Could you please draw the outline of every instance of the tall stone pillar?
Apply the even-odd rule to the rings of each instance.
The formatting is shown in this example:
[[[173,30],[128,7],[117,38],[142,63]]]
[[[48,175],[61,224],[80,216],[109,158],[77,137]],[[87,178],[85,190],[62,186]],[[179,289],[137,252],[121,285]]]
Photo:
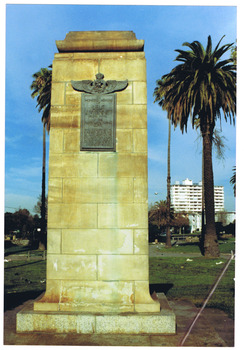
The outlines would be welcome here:
[[[53,64],[51,103],[51,119],[49,163],[48,209],[47,264],[46,293],[34,303],[34,313],[64,316],[68,313],[93,316],[95,322],[89,331],[81,326],[77,326],[81,333],[99,332],[104,333],[120,331],[127,333],[149,333],[174,332],[174,316],[165,321],[160,313],[160,303],[151,298],[149,291],[148,241],[147,145],[147,97],[146,64],[143,40],[137,40],[133,32],[103,32],[69,32],[64,41],[56,41],[59,52],[55,56]],[[104,323],[99,325],[97,313],[107,315],[109,321]],[[40,331],[52,328],[51,321],[45,325],[33,327]],[[119,314],[130,314],[130,325],[122,325],[125,320]],[[138,314],[145,318],[144,324],[138,327]],[[154,318],[152,330],[152,321],[147,314]],[[56,331],[60,332],[64,329],[60,327]]]

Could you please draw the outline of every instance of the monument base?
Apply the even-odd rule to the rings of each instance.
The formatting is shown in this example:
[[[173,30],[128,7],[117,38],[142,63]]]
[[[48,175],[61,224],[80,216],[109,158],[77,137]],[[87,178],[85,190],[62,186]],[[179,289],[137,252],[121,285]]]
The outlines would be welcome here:
[[[175,315],[170,307],[164,294],[160,294],[159,299],[161,307],[161,311],[158,313],[125,313],[121,314],[109,313],[88,313],[61,311],[51,311],[47,312],[41,311],[34,311],[33,304],[24,308],[17,314],[16,325],[16,331],[20,333],[31,332],[62,333],[93,334],[93,333],[100,334],[175,334],[176,330],[176,322]]]

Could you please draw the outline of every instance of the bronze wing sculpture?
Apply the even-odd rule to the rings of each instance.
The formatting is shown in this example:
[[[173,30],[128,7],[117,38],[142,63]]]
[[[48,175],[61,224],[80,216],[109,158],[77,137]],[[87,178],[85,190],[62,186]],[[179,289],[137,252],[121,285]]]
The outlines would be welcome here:
[[[96,73],[96,80],[92,81],[93,80],[71,81],[71,83],[73,88],[78,91],[85,92],[91,94],[107,94],[115,92],[124,90],[128,85],[128,80],[123,81],[109,80],[107,81],[103,80],[104,76],[102,73],[98,73],[97,75]]]

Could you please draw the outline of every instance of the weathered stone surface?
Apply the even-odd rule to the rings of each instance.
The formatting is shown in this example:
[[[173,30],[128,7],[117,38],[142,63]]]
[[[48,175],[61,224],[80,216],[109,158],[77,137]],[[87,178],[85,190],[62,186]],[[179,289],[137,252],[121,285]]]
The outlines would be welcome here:
[[[49,203],[48,208],[48,214],[49,218],[48,223],[48,228],[97,228],[97,205],[95,204],[80,203],[76,204],[72,203],[68,204],[64,203]]]
[[[137,40],[133,32],[121,32],[117,31],[115,32],[99,31],[96,32],[71,32],[67,34],[65,40],[61,41],[61,40],[56,41],[59,52],[67,52],[71,51],[75,52],[86,51],[99,51],[97,52],[106,51],[142,51],[144,46],[144,40]]]
[[[108,177],[113,176],[118,178],[121,177],[144,177],[144,179],[147,179],[147,153],[142,154],[128,153],[113,153],[115,154],[107,153],[99,154],[99,176],[103,176]]]
[[[119,281],[143,280],[148,281],[148,255],[98,255],[98,280],[114,280]]]
[[[147,212],[147,204],[136,203],[134,204],[98,204],[98,228],[147,228],[148,226],[146,214]]]
[[[173,314],[159,314],[160,304],[152,299],[149,292],[148,243],[147,154],[147,100],[146,63],[143,48],[144,42],[136,39],[134,32],[70,32],[63,41],[58,42],[59,53],[55,55],[53,63],[51,113],[51,123],[49,157],[49,184],[48,205],[47,272],[46,293],[34,303],[34,311],[23,312],[17,316],[17,328],[19,332],[29,331],[89,333],[115,333],[120,332],[129,334],[174,332],[175,320]],[[85,97],[90,91],[82,92],[74,89],[71,81],[93,80],[98,72],[104,74],[106,80],[128,81],[128,86],[122,91],[113,92],[114,120],[113,147],[108,149],[85,147],[81,141],[86,125]],[[102,112],[96,110],[97,106],[91,105],[94,120],[90,128],[96,127],[96,114],[106,119]],[[90,129],[89,133],[101,138],[91,140],[93,144],[99,143],[104,137]],[[108,90],[105,99],[112,100]],[[102,111],[106,114],[106,108],[102,104]]]
[[[63,201],[66,203],[133,203],[133,178],[121,178],[123,177],[117,179],[113,177],[98,177],[94,178],[90,177],[85,177],[81,178],[63,178]]]
[[[152,313],[129,315],[119,315],[105,314],[100,316],[96,315],[73,312],[53,312],[48,314],[38,311],[30,313],[22,311],[17,314],[17,332],[40,332],[61,333],[94,334],[167,334],[175,334],[175,318],[173,313],[169,313],[166,315],[162,313],[153,315]]]
[[[77,256],[71,255],[66,254],[60,255],[49,254],[47,262],[47,279],[70,280],[96,280],[96,255],[81,255]]]
[[[62,229],[62,250],[63,254],[98,254],[96,255],[105,254],[133,254],[133,230],[129,229],[81,229]]]

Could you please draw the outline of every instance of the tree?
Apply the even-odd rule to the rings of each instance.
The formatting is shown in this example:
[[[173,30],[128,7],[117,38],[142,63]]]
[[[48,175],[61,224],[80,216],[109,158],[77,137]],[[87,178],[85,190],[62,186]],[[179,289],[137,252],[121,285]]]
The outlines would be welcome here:
[[[233,170],[233,174],[230,180],[230,184],[234,185],[233,186],[234,195],[236,198],[236,166],[234,166],[232,170]]]
[[[224,160],[225,156],[224,157],[225,147],[225,142],[226,138],[222,135],[221,137],[220,132],[221,131],[215,128],[213,132],[213,140],[212,138],[214,148],[215,148],[217,158],[220,160],[220,159]],[[205,228],[205,211],[204,190],[204,155],[202,150],[202,204],[201,221],[202,225],[200,243],[200,248],[203,253],[204,253]],[[200,126],[200,122],[199,118],[197,119],[196,119],[194,124],[197,130]]]
[[[221,114],[226,121],[234,122],[236,110],[236,66],[232,58],[221,60],[219,59],[232,47],[233,43],[220,46],[223,36],[213,51],[211,36],[208,36],[206,51],[199,41],[187,42],[182,45],[187,46],[190,50],[186,51],[182,50],[176,50],[177,54],[176,61],[182,62],[157,81],[157,86],[154,93],[159,95],[161,104],[164,110],[167,110],[168,115],[175,127],[179,125],[182,132],[187,132],[187,127],[190,116],[193,129],[195,121],[198,117],[200,121],[200,129],[203,141],[204,175],[204,194],[206,221],[204,244],[204,255],[207,257],[219,257],[219,249],[215,226],[214,191],[213,171],[212,162],[212,152],[213,134],[217,120],[221,120]]]
[[[41,206],[41,227],[40,248],[46,245],[46,223],[45,194],[46,165],[46,130],[49,134],[50,126],[50,118],[51,96],[52,70],[46,68],[42,68],[32,76],[34,79],[31,85],[31,89],[33,91],[30,96],[33,98],[37,97],[37,102],[38,112],[43,112],[42,116],[43,130],[43,150],[42,173],[42,183]],[[51,66],[48,67],[51,68]]]
[[[155,202],[153,206],[150,208],[149,213],[149,224],[157,227],[159,232],[160,230],[161,232],[168,229],[167,228],[167,226],[177,228],[181,228],[185,226],[189,226],[189,220],[188,215],[184,212],[177,212],[179,213],[174,212],[173,208],[172,207],[170,208],[169,217],[168,216],[168,205],[167,200],[161,200],[156,202]],[[166,245],[164,246],[168,247],[167,244],[167,231],[166,232]]]
[[[171,136],[171,122],[169,118],[168,131],[168,143],[167,162],[167,207],[166,226],[166,247],[170,248],[172,247],[171,242],[170,223],[170,217],[171,199],[170,194],[171,186],[171,182],[170,163],[170,156]]]

